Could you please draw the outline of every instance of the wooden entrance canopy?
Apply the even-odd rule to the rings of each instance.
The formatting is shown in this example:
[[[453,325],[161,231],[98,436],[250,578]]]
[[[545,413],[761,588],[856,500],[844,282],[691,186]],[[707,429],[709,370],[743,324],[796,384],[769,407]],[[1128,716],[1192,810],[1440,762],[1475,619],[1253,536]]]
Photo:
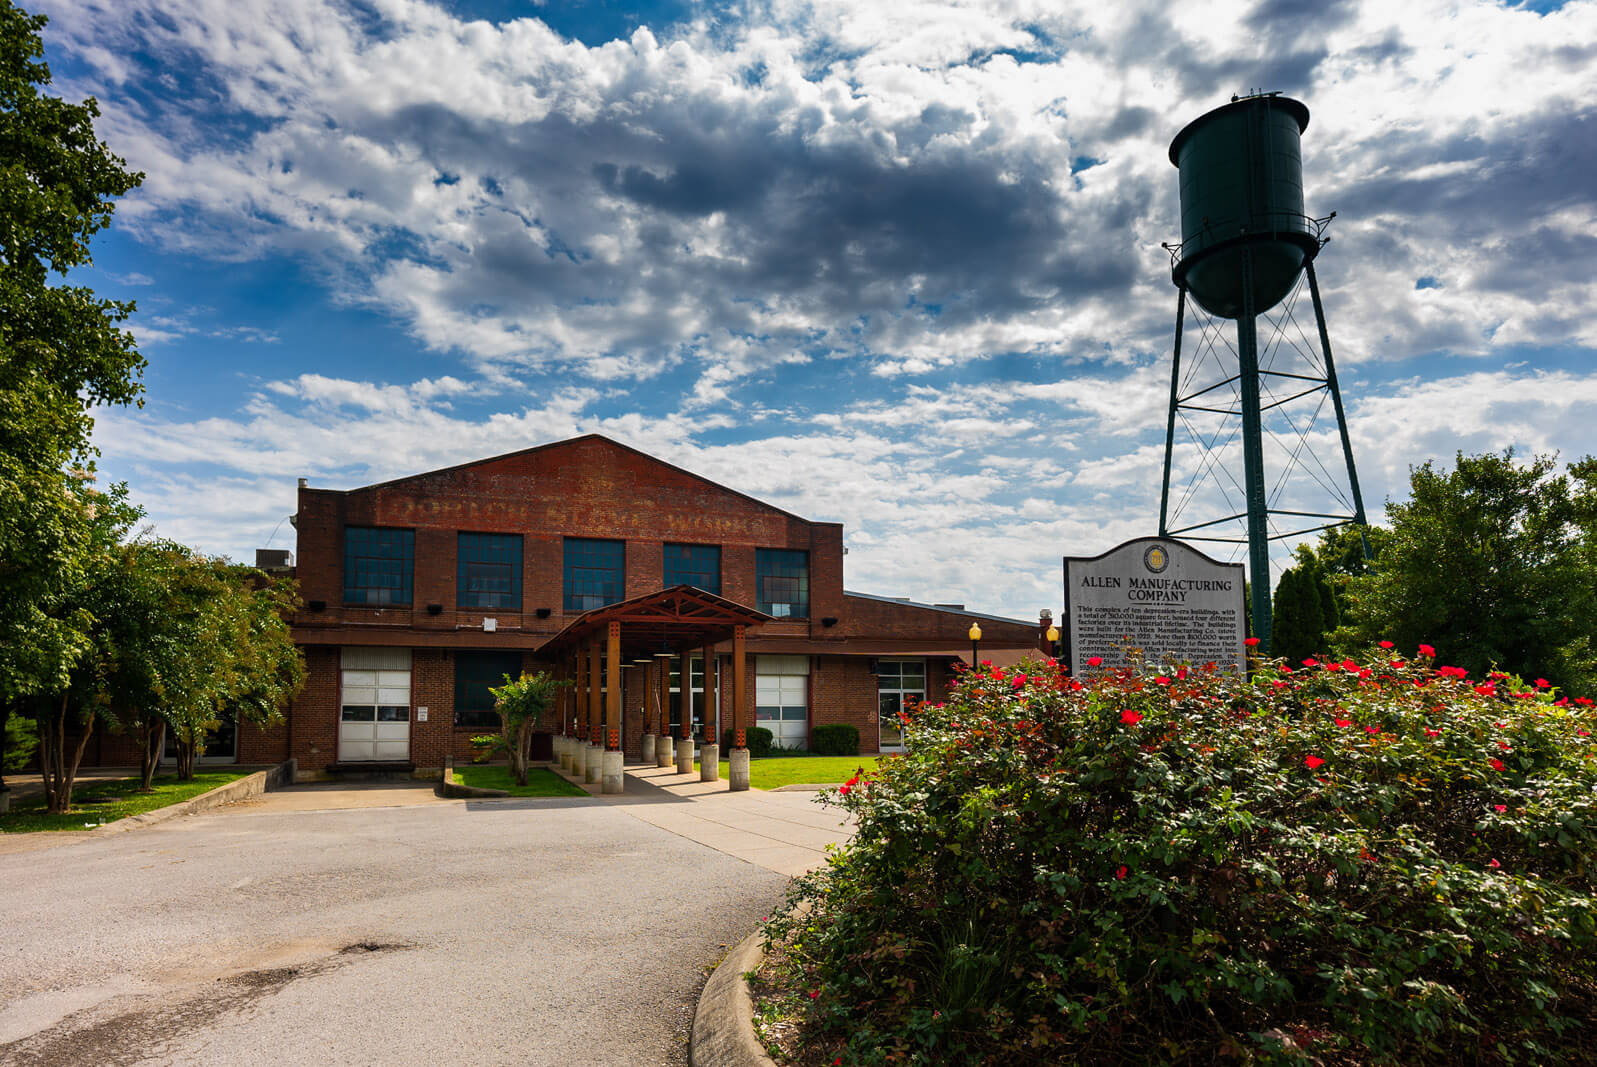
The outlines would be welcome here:
[[[576,618],[540,648],[538,655],[557,660],[575,652],[585,644],[606,635],[610,623],[621,623],[621,656],[636,657],[667,651],[692,650],[732,639],[737,626],[752,627],[771,621],[774,617],[690,585],[679,585],[591,610]]]
[[[689,585],[678,585],[585,612],[542,645],[537,654],[556,663],[574,662],[579,722],[574,724],[576,736],[581,736],[580,718],[587,718],[589,743],[614,753],[620,749],[621,667],[638,658],[683,656],[682,677],[687,680],[686,657],[695,649],[704,649],[706,669],[705,708],[706,744],[716,744],[714,711],[711,702],[715,644],[732,641],[732,725],[737,749],[744,747],[747,714],[745,635],[748,629],[772,620],[772,616]],[[602,712],[600,706],[600,658],[610,665]],[[686,740],[691,716],[684,705],[682,736]],[[665,674],[661,673],[662,734],[666,729],[663,717]]]

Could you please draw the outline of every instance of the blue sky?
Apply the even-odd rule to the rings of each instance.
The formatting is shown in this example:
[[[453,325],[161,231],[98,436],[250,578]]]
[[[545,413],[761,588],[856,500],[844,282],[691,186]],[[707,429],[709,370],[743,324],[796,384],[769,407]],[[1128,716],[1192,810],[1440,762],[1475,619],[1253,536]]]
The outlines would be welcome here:
[[[625,4],[450,0],[41,0],[57,92],[100,99],[102,137],[146,175],[77,281],[139,304],[133,325],[149,363],[143,409],[102,413],[97,431],[105,476],[127,480],[158,532],[240,559],[266,543],[291,548],[295,478],[341,489],[589,432],[602,432],[808,517],[847,524],[849,587],[1027,617],[1060,603],[1060,558],[1155,532],[1175,301],[1162,241],[1178,239],[1176,175],[1164,152],[1183,124],[1242,90],[1282,89],[1311,108],[1303,149],[1309,212],[1338,215],[1318,265],[1365,497],[1373,517],[1405,491],[1409,466],[1481,449],[1597,453],[1597,185],[1597,3],[1238,3],[815,2]],[[1308,505],[1346,487],[1294,473],[1282,501]],[[1336,476],[1335,429],[1322,415],[1309,436]],[[1183,478],[1202,462],[1195,451],[1176,457]],[[1224,501],[1205,489],[1192,513]]]

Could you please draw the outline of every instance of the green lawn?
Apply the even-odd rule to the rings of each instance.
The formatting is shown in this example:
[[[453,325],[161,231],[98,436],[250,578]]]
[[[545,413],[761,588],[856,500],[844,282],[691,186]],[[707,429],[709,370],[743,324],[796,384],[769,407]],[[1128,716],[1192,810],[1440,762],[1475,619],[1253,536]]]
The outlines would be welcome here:
[[[859,756],[844,757],[798,756],[794,757],[768,757],[750,760],[750,783],[753,788],[768,789],[791,784],[834,784],[844,782],[860,770],[868,772],[875,769],[881,757]],[[723,781],[729,777],[729,766],[725,759],[720,764],[720,774]],[[700,765],[695,761],[695,771]]]
[[[517,797],[563,797],[568,796],[585,797],[589,795],[586,791],[547,769],[540,767],[530,768],[526,787],[516,785],[508,767],[501,765],[469,765],[455,767],[455,779],[462,785],[478,788],[502,789]]]
[[[153,781],[153,793],[139,794],[140,781],[136,778],[88,782],[73,789],[73,812],[63,815],[47,814],[43,794],[14,801],[10,813],[0,814],[0,832],[21,832],[89,829],[96,825],[161,808],[194,797],[254,772],[247,770],[209,770],[198,772],[191,781],[180,781],[174,776],[157,776]]]

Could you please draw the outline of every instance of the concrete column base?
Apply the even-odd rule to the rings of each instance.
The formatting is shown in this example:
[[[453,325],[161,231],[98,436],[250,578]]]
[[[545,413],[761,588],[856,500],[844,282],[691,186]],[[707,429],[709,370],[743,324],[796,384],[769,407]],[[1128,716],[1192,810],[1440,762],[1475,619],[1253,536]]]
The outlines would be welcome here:
[[[566,738],[562,735],[555,735],[554,742],[555,765],[562,770],[569,770],[569,755],[566,745]]]
[[[702,782],[714,782],[719,780],[719,745],[705,743],[700,745],[699,755],[700,769],[700,777]]]
[[[603,770],[603,760],[604,752],[603,747],[589,744],[587,748],[584,772],[584,783],[589,784],[597,784],[601,782]]]
[[[729,791],[744,791],[750,789],[750,754],[747,748],[732,748],[728,754],[729,766]]]
[[[607,794],[619,794],[623,792],[624,786],[624,760],[622,751],[604,751],[602,755],[602,793]]]
[[[670,768],[675,761],[674,740],[670,735],[660,735],[656,749],[658,768]]]
[[[582,779],[584,775],[587,746],[573,739],[568,752],[569,768],[575,778]]]
[[[646,764],[653,764],[656,759],[656,750],[657,738],[653,733],[643,735],[641,742],[641,761]]]
[[[676,769],[678,774],[691,774],[693,770],[693,743],[691,738],[678,738],[675,747]]]

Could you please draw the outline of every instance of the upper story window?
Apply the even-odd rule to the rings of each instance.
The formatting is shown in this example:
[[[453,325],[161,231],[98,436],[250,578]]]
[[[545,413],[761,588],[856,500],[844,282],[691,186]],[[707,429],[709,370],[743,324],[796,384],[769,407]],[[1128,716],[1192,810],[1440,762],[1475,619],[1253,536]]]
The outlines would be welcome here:
[[[581,612],[604,606],[622,600],[625,542],[618,541],[566,538],[564,542],[564,610]]]
[[[458,562],[457,607],[520,611],[522,599],[522,536],[513,534],[462,533],[458,533],[457,554]]]
[[[756,549],[756,598],[758,610],[778,618],[809,618],[809,585],[808,552],[799,550]]]
[[[414,530],[347,526],[344,531],[344,603],[349,604],[382,605],[411,605],[414,562]]]
[[[669,587],[681,584],[687,584],[717,595],[721,594],[721,548],[715,545],[673,544],[667,543],[663,549],[663,587]]]

